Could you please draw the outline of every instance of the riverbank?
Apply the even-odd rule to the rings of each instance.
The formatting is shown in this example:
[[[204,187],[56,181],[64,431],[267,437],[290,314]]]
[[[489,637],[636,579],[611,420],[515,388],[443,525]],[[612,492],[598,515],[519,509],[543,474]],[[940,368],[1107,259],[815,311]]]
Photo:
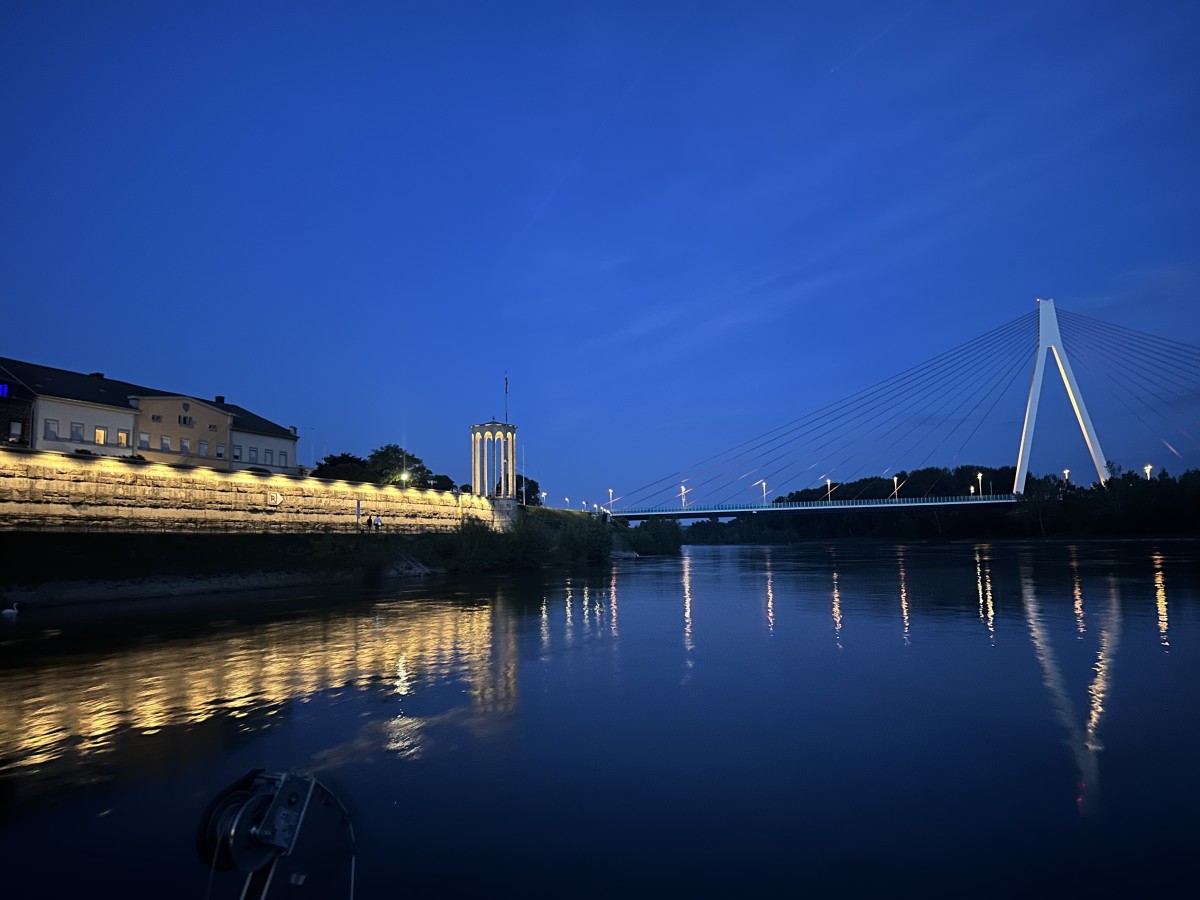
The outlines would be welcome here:
[[[382,532],[290,534],[201,533],[31,532],[0,532],[0,608],[52,608],[83,604],[126,605],[148,600],[339,584],[374,584],[441,573],[513,571],[567,563],[596,563],[659,552],[678,552],[678,528],[672,523],[675,545],[661,547],[645,539],[656,529],[631,529],[582,513],[542,509],[522,509],[516,527],[508,534],[470,523],[451,533],[406,534]]]

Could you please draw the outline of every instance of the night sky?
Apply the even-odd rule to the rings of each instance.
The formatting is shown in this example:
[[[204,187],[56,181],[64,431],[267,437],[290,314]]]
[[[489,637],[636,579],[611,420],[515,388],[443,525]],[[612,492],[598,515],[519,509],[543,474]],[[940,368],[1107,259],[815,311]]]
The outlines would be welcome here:
[[[920,363],[1035,309],[1035,297],[1054,297],[1058,308],[1200,346],[1200,4],[1068,2],[600,3],[37,2],[0,4],[0,303],[0,355],[240,404],[301,434],[300,462],[398,442],[459,482],[469,480],[469,425],[506,415],[519,426],[518,461],[557,504],[617,496]],[[1033,470],[1087,469],[1082,439],[1065,416],[1061,383],[1050,379]],[[1024,396],[977,435],[965,459],[932,462],[1015,465]],[[1131,428],[1106,425],[1095,412],[1109,458],[1186,468]]]

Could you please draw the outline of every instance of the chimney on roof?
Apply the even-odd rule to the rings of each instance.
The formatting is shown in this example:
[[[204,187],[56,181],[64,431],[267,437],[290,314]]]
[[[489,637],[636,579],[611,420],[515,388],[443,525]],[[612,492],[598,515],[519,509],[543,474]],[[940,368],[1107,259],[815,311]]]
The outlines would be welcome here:
[[[105,377],[103,372],[93,372],[88,374],[92,377],[102,379]]]
[[[290,431],[293,436],[297,436],[297,426],[293,425],[292,425],[290,426],[289,427]]]
[[[216,404],[225,404],[225,395],[216,395],[215,400]]]

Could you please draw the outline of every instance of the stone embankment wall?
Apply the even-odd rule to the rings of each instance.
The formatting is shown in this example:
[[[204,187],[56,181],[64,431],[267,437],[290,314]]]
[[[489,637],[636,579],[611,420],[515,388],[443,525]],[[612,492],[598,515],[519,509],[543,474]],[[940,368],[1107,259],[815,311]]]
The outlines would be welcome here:
[[[35,530],[314,532],[357,530],[367,517],[379,516],[387,532],[453,531],[466,521],[474,521],[505,531],[515,510],[495,508],[490,500],[477,495],[246,472],[222,472],[204,468],[166,465],[111,457],[89,457],[37,451],[0,449],[0,531]]]

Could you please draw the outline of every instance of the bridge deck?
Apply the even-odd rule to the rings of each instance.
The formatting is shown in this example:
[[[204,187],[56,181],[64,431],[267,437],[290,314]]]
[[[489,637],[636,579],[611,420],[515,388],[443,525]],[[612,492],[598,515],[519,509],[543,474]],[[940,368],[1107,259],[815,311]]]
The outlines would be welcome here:
[[[825,512],[850,509],[899,509],[913,507],[944,506],[971,506],[1015,503],[1020,497],[1015,494],[991,494],[930,497],[780,502],[769,504],[723,504],[706,506],[667,508],[663,506],[621,509],[613,510],[611,514],[614,518],[635,519],[664,518],[725,518],[747,513],[798,512]]]

